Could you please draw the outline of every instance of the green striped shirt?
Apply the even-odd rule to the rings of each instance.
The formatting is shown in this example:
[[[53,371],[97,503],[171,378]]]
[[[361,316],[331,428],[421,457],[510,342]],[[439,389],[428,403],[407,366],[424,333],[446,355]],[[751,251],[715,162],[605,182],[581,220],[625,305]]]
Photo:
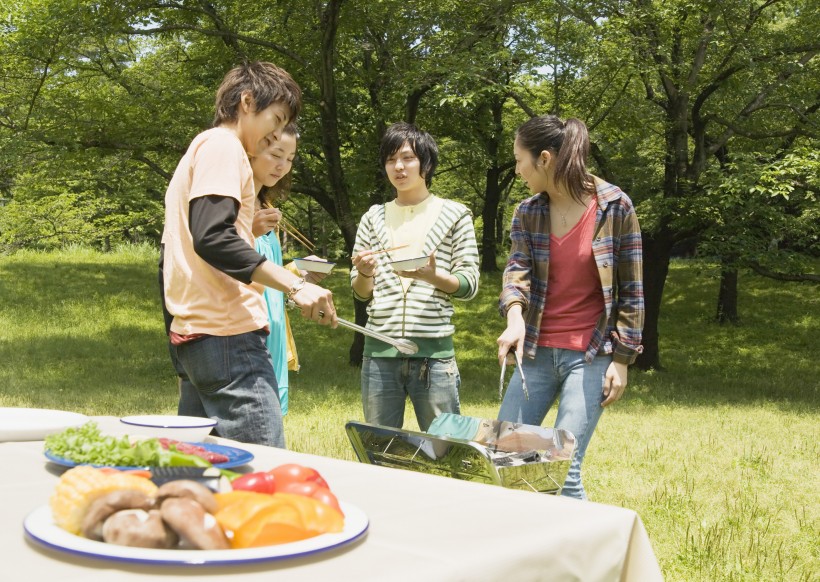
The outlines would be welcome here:
[[[452,296],[420,280],[413,280],[405,293],[400,278],[389,264],[393,259],[389,253],[380,254],[374,280],[373,298],[368,307],[368,328],[392,337],[413,339],[421,348],[416,357],[451,357],[454,328],[451,319],[454,310],[451,298],[468,301],[477,295],[479,278],[479,259],[471,213],[463,204],[449,200],[445,200],[440,214],[428,233],[424,243],[424,254],[429,256],[435,250],[437,268],[459,278],[460,288]],[[358,229],[353,254],[369,249],[377,250],[389,248],[390,240],[385,221],[385,205],[375,205],[362,217]],[[365,356],[398,357],[398,352],[380,341],[367,339],[365,345]],[[351,282],[358,276],[354,267],[350,272]]]

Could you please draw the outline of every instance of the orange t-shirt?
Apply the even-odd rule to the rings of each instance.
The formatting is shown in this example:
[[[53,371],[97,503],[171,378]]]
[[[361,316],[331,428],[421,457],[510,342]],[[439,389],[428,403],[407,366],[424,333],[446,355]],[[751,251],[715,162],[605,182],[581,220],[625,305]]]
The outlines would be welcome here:
[[[538,342],[539,346],[586,351],[597,323],[604,309],[604,303],[601,282],[592,248],[592,238],[595,226],[596,206],[594,197],[581,219],[567,234],[560,238],[551,234],[547,294]]]
[[[166,307],[173,317],[171,331],[181,335],[202,334],[221,336],[235,335],[264,328],[268,323],[261,287],[245,284],[212,267],[195,253],[189,225],[189,207],[191,200],[201,196],[218,195],[236,199],[240,205],[235,227],[240,237],[253,247],[252,220],[256,195],[253,180],[253,174],[247,155],[240,141],[232,131],[224,128],[213,128],[197,135],[176,168],[165,195],[165,224],[162,239],[164,246],[164,291]]]

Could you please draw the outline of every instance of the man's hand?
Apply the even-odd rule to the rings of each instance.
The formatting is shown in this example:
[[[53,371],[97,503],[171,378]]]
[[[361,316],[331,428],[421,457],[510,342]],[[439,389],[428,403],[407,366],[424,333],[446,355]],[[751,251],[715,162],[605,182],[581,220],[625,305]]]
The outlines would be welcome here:
[[[436,265],[435,252],[430,254],[427,264],[417,270],[409,271],[397,271],[397,274],[402,277],[420,280],[435,286],[437,270],[436,269]]]
[[[291,298],[295,304],[299,307],[303,316],[316,322],[322,325],[329,325],[333,328],[337,328],[338,322],[336,312],[332,297],[331,291],[308,282]]]
[[[372,278],[375,274],[377,265],[377,261],[373,251],[369,249],[363,250],[356,254],[352,259],[352,263],[360,275],[367,278]]]

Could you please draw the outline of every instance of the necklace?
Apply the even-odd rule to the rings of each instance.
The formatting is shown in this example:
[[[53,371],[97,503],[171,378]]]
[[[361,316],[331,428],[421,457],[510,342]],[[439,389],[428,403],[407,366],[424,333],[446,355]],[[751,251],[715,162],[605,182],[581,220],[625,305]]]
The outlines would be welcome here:
[[[573,210],[575,204],[579,204],[582,206],[586,206],[586,203],[579,203],[572,200],[569,205],[566,211],[562,212],[555,203],[551,204],[559,215],[561,219],[562,226],[566,228],[568,224],[567,217],[568,213]]]

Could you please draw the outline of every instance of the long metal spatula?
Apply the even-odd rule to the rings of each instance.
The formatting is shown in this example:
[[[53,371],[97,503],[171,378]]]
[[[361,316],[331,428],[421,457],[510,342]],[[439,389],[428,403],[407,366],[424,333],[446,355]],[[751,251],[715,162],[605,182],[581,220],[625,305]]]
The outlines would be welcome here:
[[[397,348],[401,353],[409,355],[417,353],[419,349],[416,343],[406,339],[396,339],[381,333],[373,331],[341,318],[337,318],[338,324],[361,333],[365,335],[389,344]]]
[[[419,349],[416,343],[406,339],[397,339],[378,332],[373,331],[341,318],[336,317],[338,324],[342,326],[361,333],[365,335],[384,342],[397,348],[403,354],[409,355],[416,354]],[[288,300],[288,307],[296,307],[295,302]],[[323,317],[324,313],[320,311],[320,315]]]

